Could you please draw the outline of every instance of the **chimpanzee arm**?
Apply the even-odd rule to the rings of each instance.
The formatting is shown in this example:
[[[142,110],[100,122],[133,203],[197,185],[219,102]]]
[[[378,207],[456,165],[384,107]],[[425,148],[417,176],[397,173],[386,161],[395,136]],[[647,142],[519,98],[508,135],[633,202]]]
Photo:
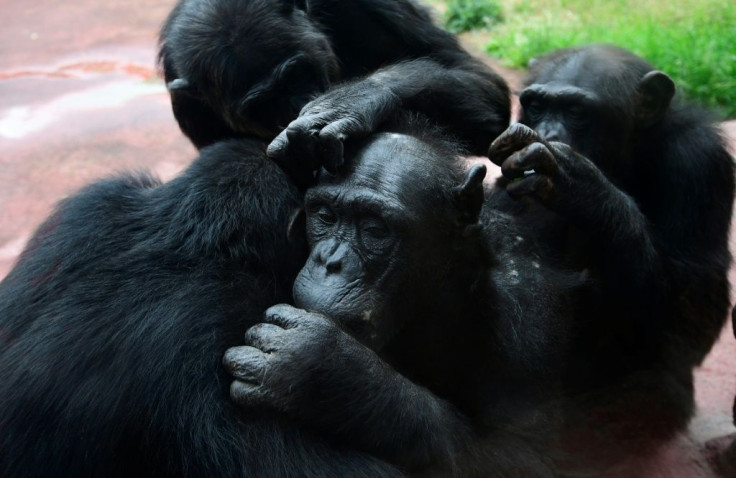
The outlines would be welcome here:
[[[628,294],[651,294],[661,282],[663,271],[662,257],[656,246],[656,240],[648,220],[632,198],[608,180],[593,162],[575,152],[565,144],[543,141],[532,129],[520,124],[516,124],[511,127],[492,144],[489,153],[491,160],[502,167],[503,177],[510,181],[505,190],[513,197],[531,196],[564,216],[590,236],[590,242],[596,246],[591,252],[595,265],[602,270],[601,277],[610,281],[619,290]],[[646,303],[657,299],[650,295]]]
[[[308,2],[310,14],[326,27],[335,46],[339,51],[345,78],[356,78],[372,72],[366,79],[376,79],[390,88],[408,109],[421,112],[451,129],[460,138],[466,141],[472,154],[484,154],[489,143],[508,126],[510,118],[510,93],[505,81],[487,65],[472,56],[459,44],[456,36],[435,25],[428,10],[419,3],[411,0],[316,0]],[[365,36],[370,36],[371,42],[354,41]]]
[[[479,62],[468,56],[461,66],[445,66],[431,59],[418,59],[395,64],[359,80],[340,85],[306,105],[298,117],[269,146],[268,155],[285,163],[293,162],[295,157],[303,164],[291,166],[310,171],[322,164],[333,172],[343,161],[343,142],[347,139],[367,136],[401,109],[422,113],[454,133],[467,144],[472,154],[484,154],[491,141],[507,127],[510,115],[510,102],[507,85]]]
[[[428,59],[419,59],[389,67],[372,75],[367,79],[386,85],[401,101],[404,108],[422,113],[447,128],[459,138],[467,143],[468,148],[471,153],[480,155],[485,154],[491,141],[507,128],[510,120],[510,98],[508,88],[504,81],[479,61],[469,56],[462,57],[460,64],[450,66]]]
[[[231,386],[231,395],[236,403],[250,407],[257,405],[272,407],[288,413],[309,425],[406,470],[441,469],[451,472],[457,468],[459,459],[471,443],[472,434],[469,427],[454,407],[396,372],[375,353],[342,330],[326,317],[284,305],[271,307],[265,314],[264,323],[253,326],[246,333],[246,346],[230,348],[224,358],[224,364],[236,379]]]

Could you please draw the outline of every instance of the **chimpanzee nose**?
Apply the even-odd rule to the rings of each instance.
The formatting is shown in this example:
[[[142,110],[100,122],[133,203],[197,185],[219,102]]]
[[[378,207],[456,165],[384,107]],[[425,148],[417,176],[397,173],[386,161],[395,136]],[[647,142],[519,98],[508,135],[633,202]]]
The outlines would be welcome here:
[[[555,132],[547,132],[549,133],[543,135],[543,138],[549,141],[559,141],[559,135]]]
[[[328,254],[324,263],[327,274],[342,272],[343,263],[349,251],[348,245],[344,243],[336,242],[329,254]]]
[[[340,258],[331,257],[325,264],[325,266],[327,273],[337,273],[341,271],[342,265],[342,259]]]
[[[560,141],[560,136],[557,128],[550,127],[545,125],[539,128],[537,132],[544,139],[548,141]]]
[[[347,245],[334,239],[321,243],[317,251],[317,260],[325,267],[327,274],[341,272],[343,260],[345,256]]]

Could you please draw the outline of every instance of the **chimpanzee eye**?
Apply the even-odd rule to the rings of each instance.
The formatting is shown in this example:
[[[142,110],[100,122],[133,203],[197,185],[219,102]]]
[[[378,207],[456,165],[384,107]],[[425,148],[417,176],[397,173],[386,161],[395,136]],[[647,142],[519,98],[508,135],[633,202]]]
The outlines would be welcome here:
[[[366,219],[361,222],[361,230],[363,234],[373,239],[383,239],[389,236],[390,231],[386,224],[382,220],[375,218],[369,218],[371,219]]]
[[[569,121],[577,122],[581,122],[586,120],[586,110],[583,106],[575,105],[568,108],[566,112],[566,115]]]
[[[334,225],[337,221],[337,217],[332,210],[325,206],[321,206],[315,211],[314,216],[322,223],[328,225]]]

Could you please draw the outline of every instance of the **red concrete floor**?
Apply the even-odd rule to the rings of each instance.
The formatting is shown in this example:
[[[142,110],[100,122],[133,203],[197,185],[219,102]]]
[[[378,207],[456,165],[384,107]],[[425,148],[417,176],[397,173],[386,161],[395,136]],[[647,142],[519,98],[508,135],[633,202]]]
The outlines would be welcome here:
[[[28,237],[57,201],[93,180],[128,168],[148,168],[166,180],[186,166],[196,153],[179,131],[171,113],[166,91],[155,70],[156,35],[161,23],[173,4],[174,0],[110,0],[103,2],[88,0],[0,0],[0,17],[4,20],[0,35],[0,279],[8,272]],[[668,477],[712,476],[700,452],[701,445],[708,440],[733,433],[730,410],[736,387],[736,346],[730,329],[726,329],[716,347],[697,373],[696,388],[699,411],[689,430],[655,456],[641,459],[641,465],[625,476]],[[725,126],[736,139],[736,122]]]
[[[0,0],[0,17],[6,20],[0,32],[0,277],[5,275],[28,237],[57,201],[86,183],[116,171],[133,168],[148,168],[167,178],[179,171],[195,156],[195,150],[180,133],[171,113],[167,93],[155,70],[157,30],[175,1],[136,0],[95,2],[90,0]]]

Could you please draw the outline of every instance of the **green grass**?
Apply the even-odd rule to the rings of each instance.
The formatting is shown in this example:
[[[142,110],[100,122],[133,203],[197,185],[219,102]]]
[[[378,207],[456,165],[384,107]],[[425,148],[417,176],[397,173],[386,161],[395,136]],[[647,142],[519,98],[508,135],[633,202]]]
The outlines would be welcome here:
[[[732,117],[736,116],[736,0],[678,0],[667,1],[645,0],[501,0],[503,22],[490,27],[487,52],[514,67],[525,67],[529,60],[555,49],[591,43],[611,43],[626,48],[647,59],[658,68],[671,75],[684,95],[695,101],[718,109]]]
[[[487,28],[499,23],[503,20],[499,2],[495,0],[448,0],[445,15],[445,25],[448,30],[455,33],[467,31],[480,28]]]

